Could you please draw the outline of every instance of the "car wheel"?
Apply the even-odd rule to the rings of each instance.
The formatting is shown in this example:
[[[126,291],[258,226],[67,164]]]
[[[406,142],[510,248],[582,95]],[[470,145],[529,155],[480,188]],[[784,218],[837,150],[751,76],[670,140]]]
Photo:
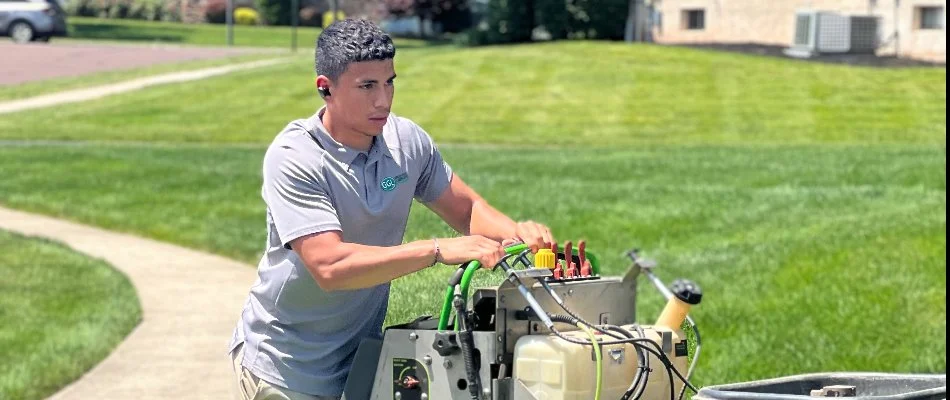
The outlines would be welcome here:
[[[33,40],[34,36],[34,31],[31,25],[25,22],[16,22],[10,27],[9,31],[10,35],[14,42],[19,43],[27,43]]]

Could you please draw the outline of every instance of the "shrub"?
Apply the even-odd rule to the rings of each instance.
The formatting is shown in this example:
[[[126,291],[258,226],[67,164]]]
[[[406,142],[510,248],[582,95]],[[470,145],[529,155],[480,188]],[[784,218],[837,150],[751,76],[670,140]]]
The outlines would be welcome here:
[[[225,23],[227,14],[227,0],[207,0],[202,11],[205,21],[211,23]]]
[[[153,21],[162,20],[177,20],[178,9],[177,2],[173,0],[71,0],[66,3],[66,10],[69,15],[74,16],[109,18],[136,19]]]
[[[255,10],[251,8],[247,7],[240,7],[235,10],[234,15],[234,20],[236,24],[243,25],[256,25],[260,24],[260,17],[259,13]]]
[[[543,35],[543,39],[586,39],[619,40],[623,39],[629,0],[489,0],[486,8],[482,13],[482,21],[462,37],[463,42],[472,45],[525,42],[531,41]]]
[[[323,23],[322,27],[325,28],[332,24],[334,20],[333,19],[333,14],[332,10],[329,10],[323,14]],[[341,10],[337,10],[337,19],[338,21],[346,19],[346,14]]]

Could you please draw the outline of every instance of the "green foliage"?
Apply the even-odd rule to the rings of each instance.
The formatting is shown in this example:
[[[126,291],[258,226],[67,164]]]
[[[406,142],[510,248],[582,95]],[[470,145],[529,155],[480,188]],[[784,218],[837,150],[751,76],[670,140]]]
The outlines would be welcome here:
[[[234,18],[236,24],[243,25],[258,25],[260,22],[260,18],[259,13],[255,10],[247,7],[243,7],[235,10]]]
[[[568,38],[568,34],[572,31],[572,15],[570,10],[573,10],[572,0],[535,0],[536,9],[535,7],[536,23],[541,27],[549,34],[551,39],[558,40]]]
[[[534,0],[490,0],[484,13],[482,23],[468,32],[468,43],[474,45],[508,43],[526,42],[531,40],[534,27]]]
[[[572,27],[571,36],[584,39],[619,40],[623,38],[626,19],[628,12],[628,0],[571,0],[574,4],[569,15]]]
[[[481,24],[470,31],[462,41],[471,45],[525,42],[536,40],[585,39],[618,40],[623,38],[628,8],[628,0],[490,0],[487,7],[481,15]]]
[[[291,25],[292,21],[291,1],[287,0],[256,0],[257,9],[259,10],[266,23],[270,25]]]
[[[66,12],[72,16],[94,17],[101,18],[134,19],[153,21],[180,21],[178,2],[170,0],[71,0],[66,3]]]

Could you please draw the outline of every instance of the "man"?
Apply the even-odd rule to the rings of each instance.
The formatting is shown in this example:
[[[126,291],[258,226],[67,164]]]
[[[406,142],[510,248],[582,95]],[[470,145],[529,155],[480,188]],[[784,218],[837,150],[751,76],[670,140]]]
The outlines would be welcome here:
[[[345,20],[328,27],[318,38],[316,53],[317,89],[326,104],[310,118],[293,121],[278,134],[264,156],[262,196],[267,206],[267,247],[259,265],[259,278],[252,287],[230,345],[241,399],[340,399],[357,346],[366,337],[381,338],[391,280],[439,264],[457,265],[474,259],[490,269],[504,256],[503,244],[517,240],[526,243],[533,251],[550,246],[554,239],[548,227],[530,221],[517,223],[492,207],[455,174],[441,156],[430,136],[413,122],[390,113],[394,92],[394,47],[390,37],[368,21]],[[413,198],[426,205],[463,236],[401,243]]]

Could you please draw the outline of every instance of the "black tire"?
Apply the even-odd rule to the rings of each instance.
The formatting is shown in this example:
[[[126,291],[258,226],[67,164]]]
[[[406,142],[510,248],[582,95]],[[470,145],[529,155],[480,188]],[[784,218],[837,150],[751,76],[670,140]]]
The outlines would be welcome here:
[[[28,43],[34,40],[35,36],[34,28],[28,23],[24,21],[15,21],[9,27],[9,35],[15,43]]]

